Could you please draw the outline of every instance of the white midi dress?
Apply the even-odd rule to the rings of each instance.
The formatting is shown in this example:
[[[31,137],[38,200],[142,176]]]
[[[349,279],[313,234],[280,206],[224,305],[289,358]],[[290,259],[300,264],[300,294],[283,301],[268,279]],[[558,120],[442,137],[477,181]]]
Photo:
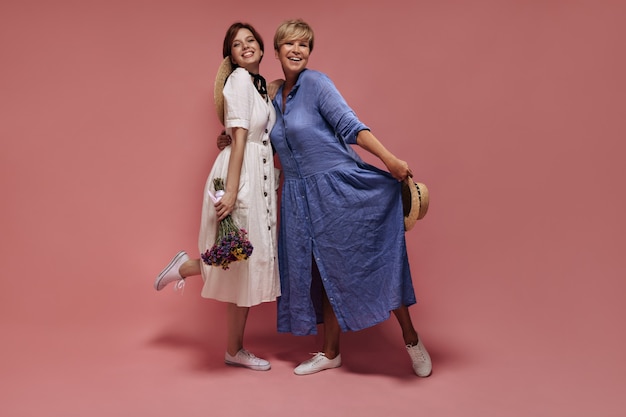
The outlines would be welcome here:
[[[223,90],[225,127],[228,134],[234,126],[248,129],[236,205],[231,215],[237,226],[246,230],[254,251],[249,258],[231,263],[228,270],[202,263],[202,276],[204,283],[201,293],[203,297],[236,304],[245,307],[273,301],[280,295],[280,287],[277,254],[277,204],[278,172],[275,168],[269,133],[274,125],[276,116],[273,105],[259,94],[253,84],[249,73],[244,68],[237,68],[228,78]],[[215,194],[213,179],[219,176],[228,182],[227,176],[231,147],[227,146],[217,157],[207,180],[204,192],[199,244],[199,252],[203,253],[212,247],[215,242],[218,225],[215,208],[208,191]]]

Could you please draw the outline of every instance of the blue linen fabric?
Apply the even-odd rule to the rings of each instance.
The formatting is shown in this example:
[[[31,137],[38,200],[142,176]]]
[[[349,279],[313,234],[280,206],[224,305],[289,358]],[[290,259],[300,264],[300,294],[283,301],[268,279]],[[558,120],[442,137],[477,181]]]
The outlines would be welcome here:
[[[316,324],[321,323],[321,283],[326,291],[342,331],[355,331],[369,327],[389,318],[390,311],[404,305],[409,306],[416,302],[406,250],[401,195],[401,184],[388,173],[362,161],[350,145],[355,144],[358,132],[368,128],[358,119],[329,78],[319,71],[304,70],[286,100],[283,113],[282,86],[274,101],[277,119],[270,136],[281,163],[284,177],[281,201],[281,211],[278,247],[282,296],[278,300],[278,331],[302,335],[317,334]]]

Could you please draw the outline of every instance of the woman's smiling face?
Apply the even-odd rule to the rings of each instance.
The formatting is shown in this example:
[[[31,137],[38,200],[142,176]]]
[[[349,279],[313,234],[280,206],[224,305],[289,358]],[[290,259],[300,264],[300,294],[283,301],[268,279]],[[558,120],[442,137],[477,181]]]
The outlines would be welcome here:
[[[247,68],[258,68],[263,53],[257,40],[250,30],[244,28],[240,28],[233,40],[231,47],[231,59],[233,63],[240,67]]]
[[[304,39],[298,39],[294,40],[284,41],[276,52],[276,57],[280,62],[285,75],[292,74],[298,74],[307,67],[310,51],[309,42]]]

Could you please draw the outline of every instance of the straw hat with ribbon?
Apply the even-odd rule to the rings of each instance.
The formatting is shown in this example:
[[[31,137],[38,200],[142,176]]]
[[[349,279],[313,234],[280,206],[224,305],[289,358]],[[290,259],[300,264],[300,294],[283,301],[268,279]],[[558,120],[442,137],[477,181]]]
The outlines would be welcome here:
[[[402,183],[402,198],[405,230],[408,231],[413,228],[417,220],[422,219],[426,214],[429,204],[429,193],[427,187],[422,183],[415,183],[411,177],[407,177]]]
[[[214,88],[214,101],[216,108],[218,118],[224,126],[224,101],[223,90],[227,77],[232,73],[234,69],[230,57],[226,57],[221,63],[218,69],[215,81]]]

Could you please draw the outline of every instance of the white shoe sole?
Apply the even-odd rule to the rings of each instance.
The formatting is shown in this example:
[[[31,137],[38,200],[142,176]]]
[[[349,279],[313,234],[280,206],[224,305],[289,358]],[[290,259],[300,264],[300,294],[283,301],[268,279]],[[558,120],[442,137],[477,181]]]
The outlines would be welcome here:
[[[243,364],[236,362],[225,360],[225,364],[229,366],[248,368],[249,369],[259,371],[266,371],[270,369],[271,369],[271,364],[263,365],[249,365]]]
[[[160,283],[175,265],[186,255],[186,251],[182,251],[177,253],[171,261],[161,272],[157,277],[154,284],[154,288],[158,291],[162,290],[164,287],[160,288]]]
[[[336,358],[332,360],[325,358],[324,362],[326,363],[318,365],[311,366],[302,364],[294,369],[294,374],[301,376],[314,374],[325,370],[339,368],[342,364],[341,358],[338,354],[338,359]]]

